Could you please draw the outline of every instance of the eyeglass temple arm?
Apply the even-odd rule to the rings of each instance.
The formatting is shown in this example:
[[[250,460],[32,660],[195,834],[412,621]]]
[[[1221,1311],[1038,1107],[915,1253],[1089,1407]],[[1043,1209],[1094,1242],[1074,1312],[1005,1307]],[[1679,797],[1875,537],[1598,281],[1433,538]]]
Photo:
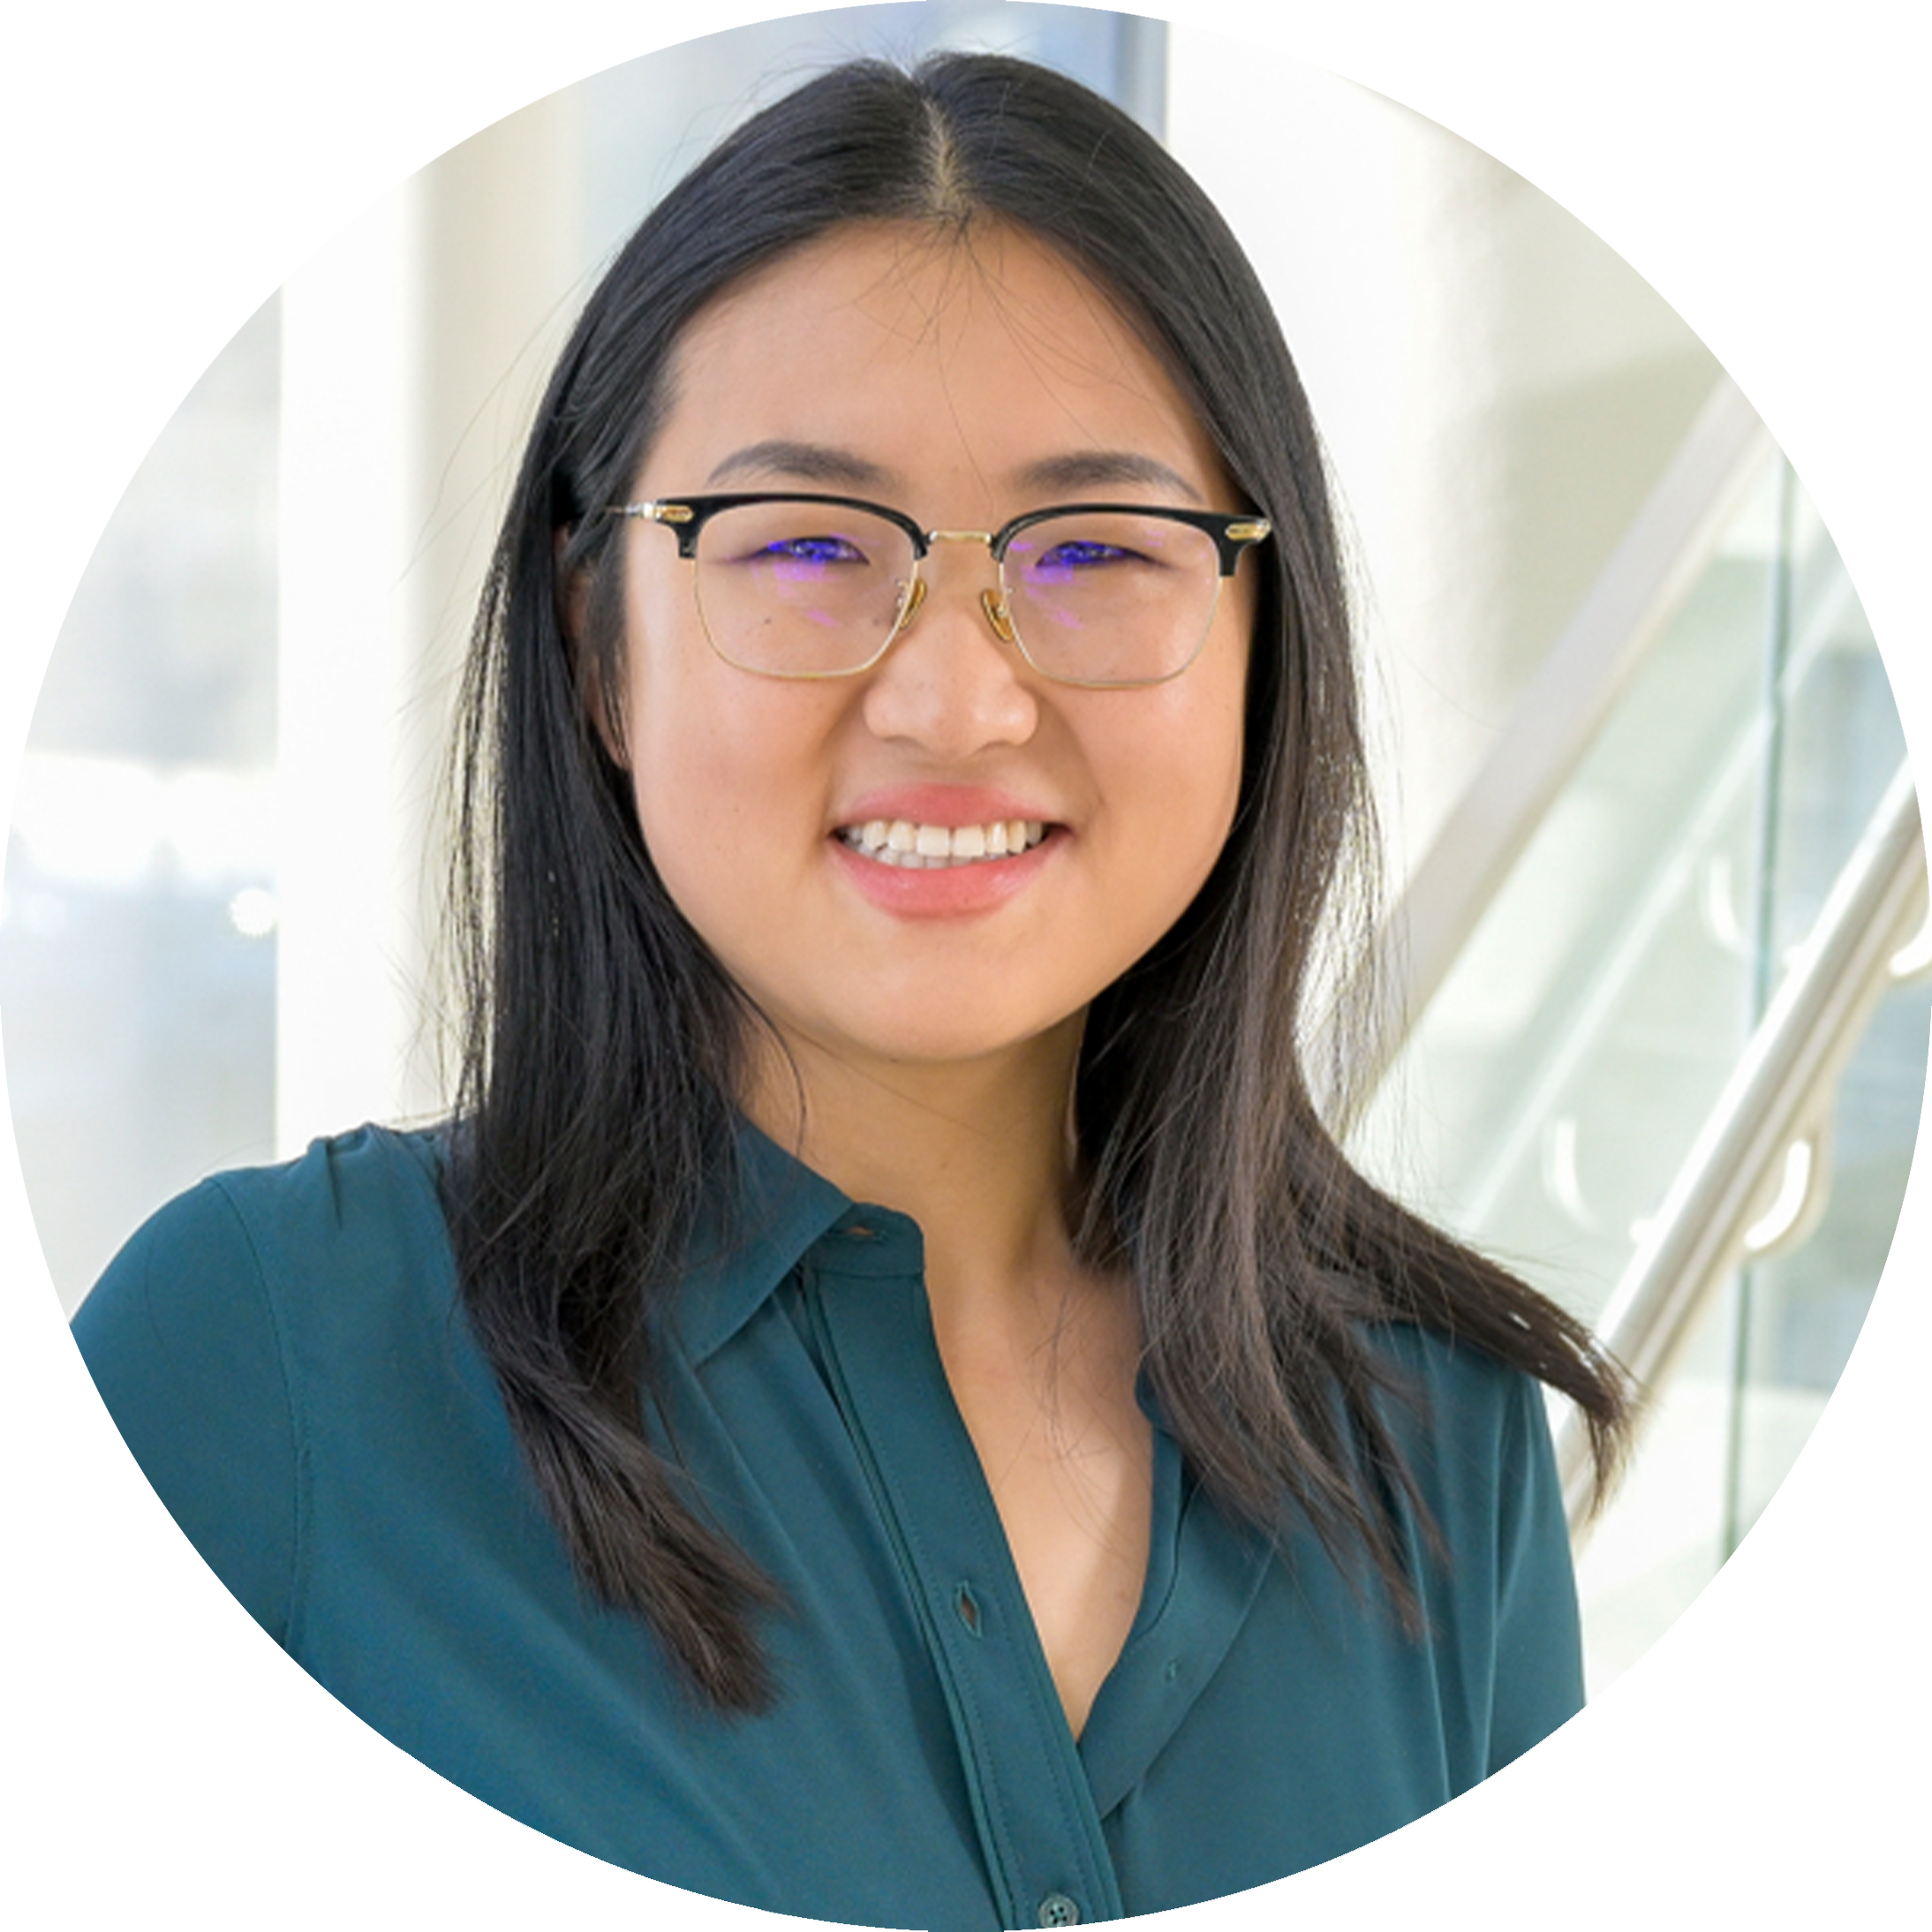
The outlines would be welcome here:
[[[671,528],[675,540],[679,556],[686,560],[695,558],[695,547],[703,520],[691,504],[671,501],[646,500],[612,507],[615,514],[654,521]]]
[[[1231,577],[1246,550],[1267,538],[1272,532],[1272,524],[1265,518],[1246,518],[1228,523],[1218,532],[1213,532],[1219,554],[1220,575]]]

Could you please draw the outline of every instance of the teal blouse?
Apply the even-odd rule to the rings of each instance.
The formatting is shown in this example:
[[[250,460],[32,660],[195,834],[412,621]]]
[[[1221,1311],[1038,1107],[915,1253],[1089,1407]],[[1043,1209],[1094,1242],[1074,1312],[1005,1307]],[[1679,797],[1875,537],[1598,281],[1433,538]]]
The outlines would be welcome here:
[[[902,1216],[855,1204],[755,1133],[744,1140],[749,1241],[693,1264],[672,1308],[667,1416],[706,1506],[786,1593],[763,1629],[784,1694],[767,1717],[724,1720],[695,1706],[639,1622],[589,1601],[520,1461],[493,1377],[459,1305],[431,1138],[365,1128],[283,1167],[220,1175],[164,1209],[129,1242],[77,1316],[73,1329],[106,1404],[154,1487],[211,1566],[286,1651],[346,1706],[435,1770],[529,1825],[609,1861],[695,1890],[797,1915],[955,1932],[1074,1923],[1174,1907],[1270,1881],[1358,1846],[1444,1802],[1535,1743],[1579,1708],[1581,1679],[1574,1583],[1543,1407],[1536,1385],[1479,1353],[1407,1327],[1384,1338],[1416,1399],[1392,1411],[1449,1556],[1433,1562],[1409,1525],[1427,1635],[1407,1637],[1378,1587],[1296,1533],[1279,1550],[1216,1508],[1156,1419],[1151,1553],[1137,1620],[1077,1742],[1066,1724],[985,1482],[947,1385],[927,1318],[919,1230]]]

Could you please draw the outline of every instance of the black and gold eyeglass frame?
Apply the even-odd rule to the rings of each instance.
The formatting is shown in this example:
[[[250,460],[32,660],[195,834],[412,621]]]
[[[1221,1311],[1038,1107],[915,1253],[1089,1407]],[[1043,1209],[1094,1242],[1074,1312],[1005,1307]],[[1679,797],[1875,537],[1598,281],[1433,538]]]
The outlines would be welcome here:
[[[735,492],[613,505],[611,513],[657,522],[673,531],[679,556],[693,564],[695,598],[707,641],[724,661],[760,675],[799,679],[844,678],[872,668],[916,618],[927,592],[920,565],[939,542],[984,543],[1000,574],[1000,590],[982,592],[979,604],[994,632],[1048,680],[1088,688],[1130,688],[1165,683],[1187,669],[1204,645],[1223,585],[1247,550],[1271,535],[1269,521],[1253,515],[1136,503],[1083,502],[1030,509],[994,531],[927,530],[905,513],[861,498],[801,492]]]

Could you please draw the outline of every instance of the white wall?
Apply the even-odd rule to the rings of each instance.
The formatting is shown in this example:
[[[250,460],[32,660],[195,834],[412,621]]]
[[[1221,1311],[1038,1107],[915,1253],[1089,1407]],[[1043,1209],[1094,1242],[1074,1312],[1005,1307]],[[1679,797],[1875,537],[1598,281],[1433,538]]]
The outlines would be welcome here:
[[[280,829],[276,1115],[281,1151],[361,1119],[426,1118],[441,1111],[441,783],[462,653],[516,459],[539,394],[581,297],[576,94],[566,92],[494,125],[387,196],[293,276],[283,295],[279,781],[285,804]]]
[[[1332,73],[1193,27],[1170,28],[1168,142],[1229,218],[1272,293],[1308,388],[1355,536],[1381,796],[1392,843],[1391,885],[1398,884],[1507,717],[1510,705],[1590,583],[1720,372],[1677,314],[1619,258],[1526,180],[1430,121]]]

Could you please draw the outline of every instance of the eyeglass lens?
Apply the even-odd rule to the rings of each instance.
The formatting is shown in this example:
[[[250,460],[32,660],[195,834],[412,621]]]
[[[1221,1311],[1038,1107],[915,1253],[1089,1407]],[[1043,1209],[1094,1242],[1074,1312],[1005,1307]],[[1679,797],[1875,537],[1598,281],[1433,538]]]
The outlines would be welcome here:
[[[713,645],[729,662],[770,675],[824,676],[856,670],[873,660],[897,624],[916,570],[913,544],[902,528],[863,510],[807,502],[781,501],[733,507],[707,520],[697,545],[697,593],[701,616]],[[1047,676],[1083,683],[1136,683],[1172,676],[1191,660],[1211,620],[1219,583],[1219,553],[1211,535],[1191,525],[1130,512],[1068,514],[1029,526],[1014,537],[1001,567],[1008,616],[1027,657]]]

